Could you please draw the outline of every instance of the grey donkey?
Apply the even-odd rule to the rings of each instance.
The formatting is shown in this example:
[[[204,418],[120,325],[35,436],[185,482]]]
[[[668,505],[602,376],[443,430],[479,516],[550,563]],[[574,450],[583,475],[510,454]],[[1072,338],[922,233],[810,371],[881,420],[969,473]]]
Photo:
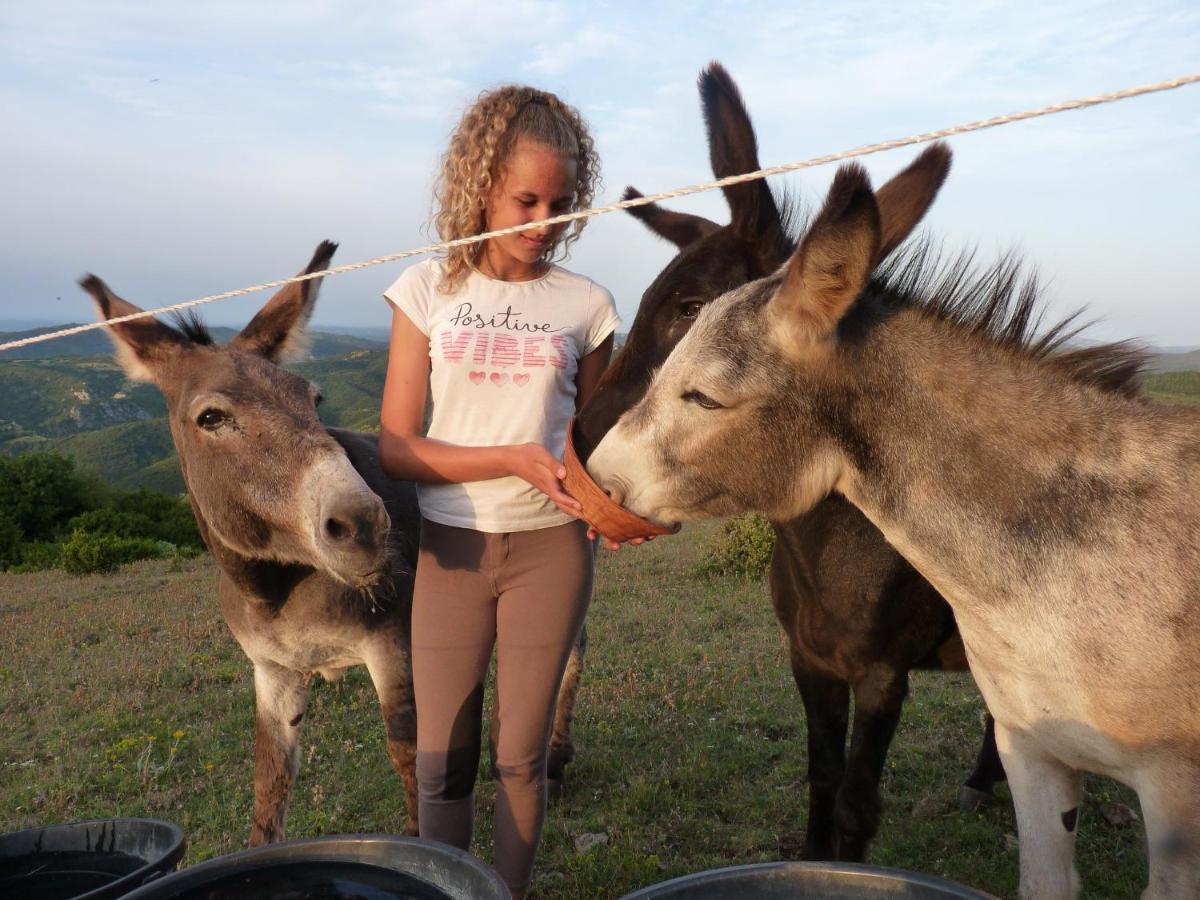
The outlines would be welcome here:
[[[995,720],[996,739],[1014,798],[1020,839],[1020,893],[1024,898],[1070,898],[1079,890],[1073,856],[1083,771],[1110,776],[1136,789],[1145,819],[1150,863],[1148,898],[1194,898],[1200,894],[1200,520],[1194,493],[1200,481],[1200,410],[1151,403],[1102,388],[1106,368],[1128,365],[1135,352],[1126,345],[1071,350],[1061,347],[1063,332],[1046,341],[1031,338],[1022,323],[999,327],[962,270],[934,276],[914,270],[920,256],[874,275],[883,235],[914,226],[930,197],[880,204],[860,166],[841,168],[820,213],[780,271],[724,295],[705,308],[656,375],[644,397],[603,439],[588,462],[591,473],[618,501],[663,524],[757,510],[780,522],[801,514],[835,491],[859,509],[952,606],[974,676]],[[1078,361],[1091,353],[1093,378]]]

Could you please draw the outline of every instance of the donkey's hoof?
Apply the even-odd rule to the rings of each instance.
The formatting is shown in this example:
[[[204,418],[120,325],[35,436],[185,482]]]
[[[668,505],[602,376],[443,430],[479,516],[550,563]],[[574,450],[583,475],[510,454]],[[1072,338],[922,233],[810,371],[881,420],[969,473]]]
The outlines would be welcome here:
[[[549,801],[558,801],[563,797],[564,791],[564,784],[563,780],[556,778],[547,778],[547,796]]]
[[[403,836],[418,837],[419,835],[419,826],[417,821],[411,819],[407,821],[403,831]]]
[[[976,812],[991,805],[995,800],[992,794],[969,786],[964,784],[959,790],[958,797],[958,808],[964,812]]]

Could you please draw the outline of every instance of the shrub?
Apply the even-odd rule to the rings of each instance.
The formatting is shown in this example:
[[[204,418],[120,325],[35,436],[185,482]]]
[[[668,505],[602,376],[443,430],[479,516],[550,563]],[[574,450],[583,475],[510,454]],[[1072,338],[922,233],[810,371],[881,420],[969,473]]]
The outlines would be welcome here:
[[[180,547],[187,546],[199,549],[203,547],[191,505],[186,498],[141,489],[136,491],[122,492],[114,496],[110,502],[111,507],[120,513],[144,517],[153,523],[151,529],[143,534],[129,536],[144,536],[170,542]]]
[[[121,565],[141,559],[152,559],[172,555],[175,546],[146,538],[123,538],[102,534],[92,534],[82,531],[75,531],[69,540],[62,545],[62,566],[68,573],[76,575],[111,572]]]
[[[20,562],[10,570],[18,573],[42,571],[57,568],[61,565],[62,544],[57,542],[30,542],[20,545]]]
[[[93,534],[124,538],[149,538],[153,539],[158,537],[156,525],[149,517],[141,513],[121,511],[110,506],[87,511],[75,517],[68,522],[67,528],[69,532],[81,531]]]
[[[112,492],[105,506],[85,512],[71,519],[67,527],[69,532],[77,531],[122,538],[144,538],[167,542],[175,546],[199,549],[203,547],[190,505],[186,499],[141,490],[133,492]]]
[[[65,523],[75,515],[99,505],[100,485],[76,472],[73,460],[54,453],[34,452],[12,457],[0,457],[0,505],[19,526],[26,540],[44,541],[56,538]]]
[[[0,507],[0,570],[7,569],[19,563],[21,555],[20,547],[24,535],[19,525],[9,512]]]
[[[720,533],[707,545],[694,571],[700,575],[735,575],[756,578],[762,577],[766,573],[775,543],[775,533],[768,520],[759,515],[753,514],[729,519],[724,523]]]

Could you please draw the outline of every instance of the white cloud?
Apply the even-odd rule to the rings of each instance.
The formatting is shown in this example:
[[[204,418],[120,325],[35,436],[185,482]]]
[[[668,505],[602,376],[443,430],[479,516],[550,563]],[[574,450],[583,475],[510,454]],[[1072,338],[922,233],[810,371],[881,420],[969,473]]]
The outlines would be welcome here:
[[[612,63],[612,57],[622,55],[619,51],[629,48],[628,41],[619,31],[601,28],[594,25],[585,25],[577,29],[542,40],[536,46],[533,59],[522,64],[522,70],[538,75],[557,74],[576,67],[602,70]]]

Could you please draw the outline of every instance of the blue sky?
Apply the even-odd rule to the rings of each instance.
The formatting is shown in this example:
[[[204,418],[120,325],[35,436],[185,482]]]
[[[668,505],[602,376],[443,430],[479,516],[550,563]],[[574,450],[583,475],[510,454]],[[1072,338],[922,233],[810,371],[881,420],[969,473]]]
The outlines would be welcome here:
[[[427,243],[431,173],[459,112],[482,88],[517,80],[554,90],[581,109],[591,124],[604,162],[605,201],[631,183],[648,193],[710,178],[694,78],[708,59],[721,59],[741,86],[756,123],[763,164],[779,163],[1021,109],[1200,71],[1200,6],[1192,2],[821,3],[649,2],[441,2],[137,3],[51,1],[0,6],[0,106],[3,111],[0,321],[88,321],[92,313],[74,281],[93,270],[135,304],[159,305],[293,273],[323,237],[342,242],[336,262],[348,262]],[[954,139],[955,168],[926,224],[951,247],[977,246],[985,258],[1015,247],[1041,273],[1056,313],[1088,305],[1098,338],[1140,337],[1164,345],[1200,344],[1200,295],[1193,272],[1200,232],[1200,85],[1169,93]],[[672,252],[623,213],[593,219],[568,264],[611,288],[628,323],[642,291]],[[379,294],[401,269],[397,264],[327,280],[313,324],[386,327],[389,314]],[[778,179],[810,205],[818,203],[833,171],[828,167]],[[206,307],[210,322],[241,325],[266,298],[258,294]],[[911,148],[865,159],[878,184],[914,157]],[[720,194],[681,200],[676,206],[725,220]]]

